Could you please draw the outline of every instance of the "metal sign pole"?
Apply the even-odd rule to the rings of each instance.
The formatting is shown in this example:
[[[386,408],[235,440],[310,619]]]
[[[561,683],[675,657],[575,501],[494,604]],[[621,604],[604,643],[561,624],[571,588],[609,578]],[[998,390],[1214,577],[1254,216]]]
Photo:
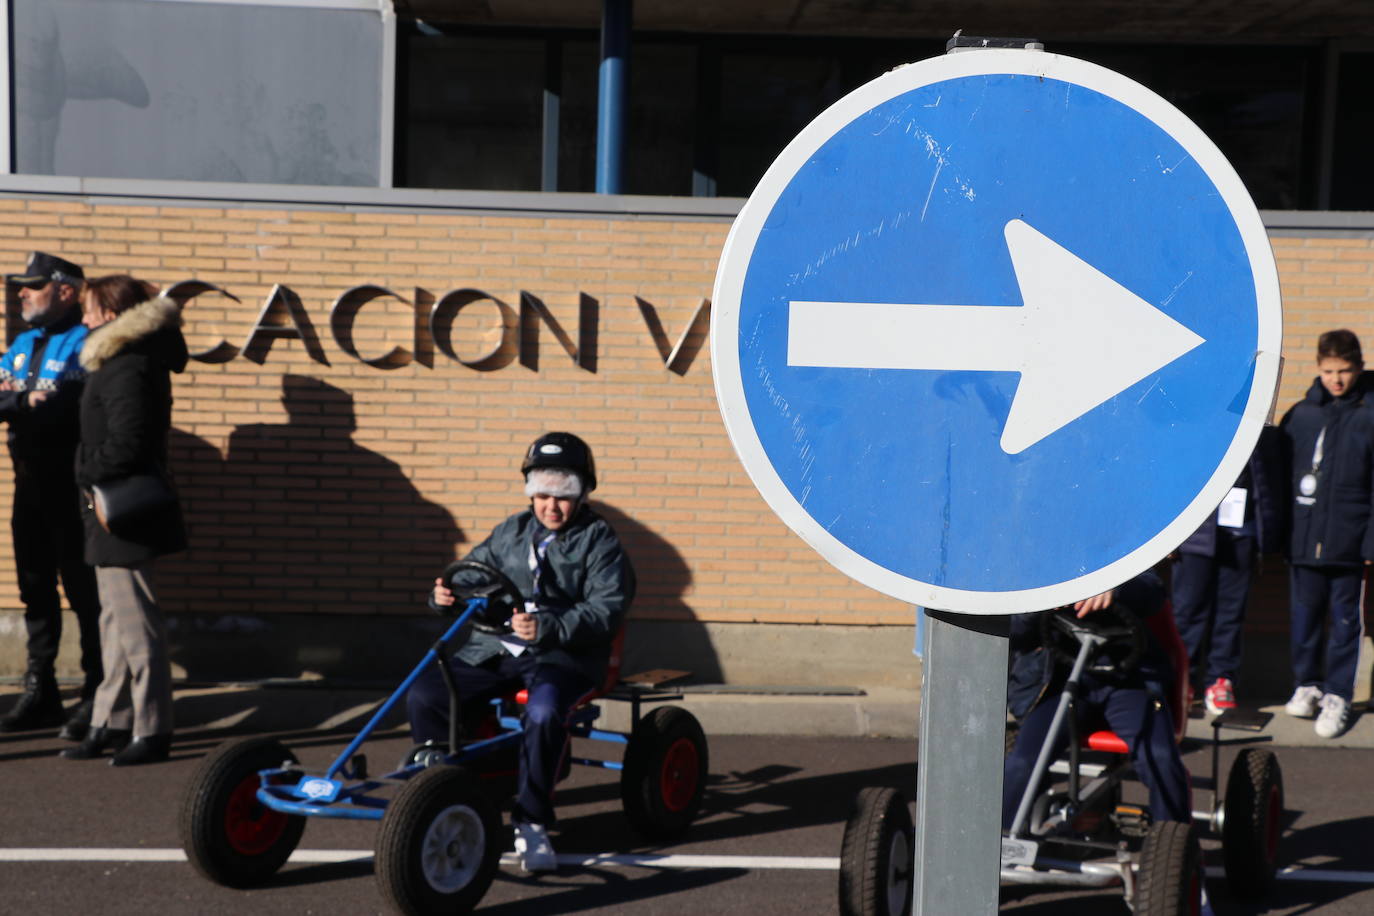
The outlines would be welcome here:
[[[982,916],[998,910],[1000,863],[1001,807],[1006,709],[1006,681],[1010,619],[1006,616],[975,616],[927,610],[928,641],[923,662],[913,886],[914,916],[941,916],[952,913]]]

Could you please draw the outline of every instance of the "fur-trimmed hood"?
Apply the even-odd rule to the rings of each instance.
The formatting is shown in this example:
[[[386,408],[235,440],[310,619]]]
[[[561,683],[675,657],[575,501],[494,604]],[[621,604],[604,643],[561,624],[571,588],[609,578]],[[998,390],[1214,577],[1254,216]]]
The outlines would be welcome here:
[[[90,332],[81,350],[80,363],[90,372],[94,372],[111,359],[135,344],[167,365],[169,371],[180,372],[186,366],[187,352],[180,330],[182,319],[180,306],[171,299],[160,296],[129,309]]]

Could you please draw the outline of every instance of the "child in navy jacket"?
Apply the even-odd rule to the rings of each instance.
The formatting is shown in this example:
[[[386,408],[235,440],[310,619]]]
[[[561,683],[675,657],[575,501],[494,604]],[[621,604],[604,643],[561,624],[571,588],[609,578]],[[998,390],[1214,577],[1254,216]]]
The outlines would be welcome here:
[[[1325,332],[1318,341],[1318,376],[1304,399],[1288,411],[1281,424],[1291,468],[1292,516],[1290,540],[1292,657],[1296,690],[1285,708],[1290,715],[1308,718],[1316,715],[1315,733],[1327,739],[1340,735],[1348,724],[1362,631],[1361,597],[1366,566],[1374,559],[1374,532],[1369,524],[1374,503],[1374,405],[1368,397],[1371,379],[1362,375],[1363,363],[1359,339],[1347,329]],[[1329,628],[1323,652],[1322,635],[1324,622]]]

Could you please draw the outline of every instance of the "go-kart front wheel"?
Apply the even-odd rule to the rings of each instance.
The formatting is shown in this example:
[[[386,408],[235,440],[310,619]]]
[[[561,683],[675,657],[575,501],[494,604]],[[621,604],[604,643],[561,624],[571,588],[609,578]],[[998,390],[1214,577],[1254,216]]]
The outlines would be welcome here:
[[[681,835],[696,818],[704,791],[709,763],[706,738],[696,717],[680,707],[660,706],[639,722],[631,735],[624,755],[620,787],[624,811],[633,828],[647,839],[668,840]]]
[[[1201,851],[1195,829],[1191,824],[1162,820],[1152,825],[1141,850],[1133,911],[1136,916],[1201,916],[1204,887]]]
[[[867,786],[858,793],[844,832],[839,879],[839,899],[841,916],[907,916],[911,911],[913,900],[914,830],[905,798],[896,789]]]
[[[476,907],[488,889],[499,866],[503,837],[499,813],[474,776],[458,765],[434,764],[408,781],[388,806],[376,842],[375,869],[381,892],[404,914],[467,913]]]
[[[1263,896],[1273,883],[1278,865],[1278,851],[1284,806],[1284,793],[1280,767],[1276,756],[1269,749],[1245,748],[1236,756],[1229,773],[1223,810],[1222,845],[1224,871],[1232,894],[1239,899],[1252,900]]]
[[[260,884],[277,872],[300,842],[306,818],[279,813],[263,805],[255,796],[261,783],[257,772],[298,762],[287,748],[272,738],[252,738],[225,744],[203,759],[191,778],[184,793],[179,818],[179,827],[184,849],[191,864],[205,877],[222,885],[241,888]]]

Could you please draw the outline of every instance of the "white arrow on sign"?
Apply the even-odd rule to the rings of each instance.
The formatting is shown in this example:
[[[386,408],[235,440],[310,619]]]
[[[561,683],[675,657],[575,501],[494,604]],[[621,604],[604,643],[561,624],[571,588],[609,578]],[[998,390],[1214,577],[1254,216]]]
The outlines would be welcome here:
[[[998,306],[799,301],[789,302],[788,365],[833,368],[1019,372],[1021,376],[999,444],[1008,455],[1021,452],[1202,344],[1204,339],[1018,218],[1007,222],[1004,233],[1024,305]]]

